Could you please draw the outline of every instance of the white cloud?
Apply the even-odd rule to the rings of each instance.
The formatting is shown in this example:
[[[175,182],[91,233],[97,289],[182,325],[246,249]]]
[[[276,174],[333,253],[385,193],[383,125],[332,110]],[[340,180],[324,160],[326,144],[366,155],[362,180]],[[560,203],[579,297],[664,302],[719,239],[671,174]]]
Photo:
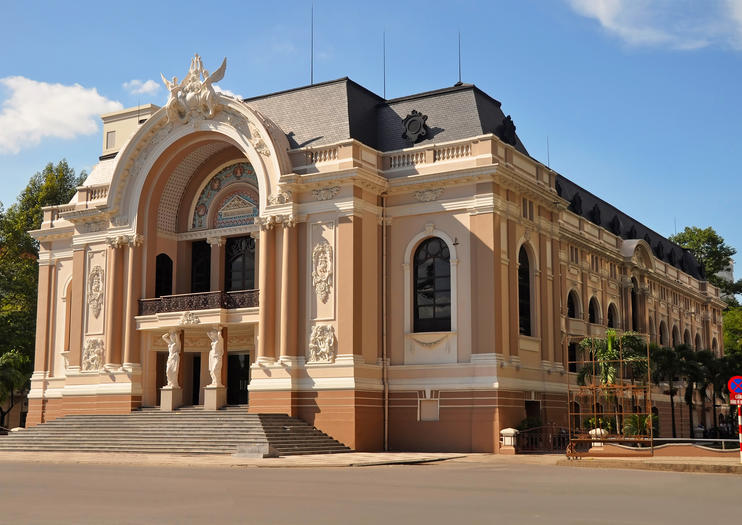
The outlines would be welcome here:
[[[143,81],[136,79],[126,82],[124,82],[123,87],[132,94],[153,94],[157,92],[160,88],[160,84],[154,80],[149,80]]]
[[[679,50],[690,50],[713,46],[730,47],[742,49],[742,0],[709,0],[702,2],[695,0],[566,0],[572,9],[580,15],[597,20],[606,31],[618,37],[629,45],[639,47],[661,47]]]
[[[94,88],[85,88],[79,84],[69,85],[55,84],[36,81],[20,76],[0,78],[0,86],[7,88],[10,92],[8,97],[3,101],[0,113],[0,154],[15,154],[23,149],[37,145],[45,138],[73,139],[79,136],[96,133],[98,129],[99,114],[123,109],[122,103],[105,98]]]
[[[229,96],[242,100],[241,99],[245,98],[243,96],[235,93],[230,90],[222,88],[219,86],[215,84],[213,84],[215,91],[223,94]]]

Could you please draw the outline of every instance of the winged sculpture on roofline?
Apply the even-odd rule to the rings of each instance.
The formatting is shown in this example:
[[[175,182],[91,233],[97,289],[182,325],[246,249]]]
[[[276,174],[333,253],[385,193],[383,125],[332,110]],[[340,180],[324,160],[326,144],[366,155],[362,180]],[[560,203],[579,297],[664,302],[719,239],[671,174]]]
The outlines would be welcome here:
[[[217,99],[213,84],[221,80],[224,76],[226,69],[226,57],[218,69],[211,74],[203,67],[201,58],[197,53],[192,60],[188,73],[180,83],[175,75],[170,82],[161,74],[162,79],[170,93],[166,108],[169,123],[187,123],[194,113],[206,118],[213,118],[218,109]]]

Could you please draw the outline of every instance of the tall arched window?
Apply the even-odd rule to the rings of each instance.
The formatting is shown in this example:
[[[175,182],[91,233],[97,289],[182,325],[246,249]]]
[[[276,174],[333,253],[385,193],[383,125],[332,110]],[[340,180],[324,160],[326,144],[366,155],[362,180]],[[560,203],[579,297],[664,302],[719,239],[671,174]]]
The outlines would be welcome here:
[[[450,256],[447,244],[441,238],[433,237],[425,240],[420,244],[415,252],[413,263],[414,271],[414,332],[420,332],[451,331],[451,293]]]
[[[518,260],[519,264],[518,269],[519,328],[520,334],[528,336],[532,336],[531,319],[531,295],[530,262],[526,249],[523,245],[520,249]]]
[[[672,331],[672,346],[675,347],[679,346],[681,342],[680,339],[680,335],[677,326],[673,326]]]
[[[242,237],[228,238],[225,249],[225,291],[251,290],[255,288],[254,284],[255,272],[255,240],[249,236]]]
[[[701,350],[702,345],[702,341],[700,333],[697,333],[695,337],[695,349],[697,350]]]
[[[607,323],[608,328],[618,328],[618,312],[615,304],[611,303],[608,308]]]
[[[596,324],[600,322],[600,307],[596,298],[592,297],[589,304],[589,323]]]
[[[684,344],[690,347],[692,343],[691,342],[691,335],[689,330],[687,328],[684,332],[683,341]]]
[[[576,319],[580,317],[579,303],[579,299],[577,293],[573,290],[568,293],[567,310],[567,314],[569,318]]]
[[[669,336],[667,326],[664,320],[661,321],[659,326],[660,344],[662,346],[667,346],[669,342]]]
[[[160,297],[164,295],[172,295],[173,262],[167,254],[162,253],[156,256],[155,283],[155,296]]]

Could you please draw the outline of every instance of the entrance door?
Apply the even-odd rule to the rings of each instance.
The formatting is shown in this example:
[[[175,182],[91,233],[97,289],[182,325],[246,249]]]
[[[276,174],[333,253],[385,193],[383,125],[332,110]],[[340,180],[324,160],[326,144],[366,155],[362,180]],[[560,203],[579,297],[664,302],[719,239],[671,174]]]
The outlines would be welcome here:
[[[248,386],[250,378],[250,364],[249,353],[228,353],[227,400],[227,404],[232,405],[243,405],[248,403]]]
[[[201,356],[197,354],[193,356],[192,379],[192,405],[200,405],[200,386],[201,364]]]

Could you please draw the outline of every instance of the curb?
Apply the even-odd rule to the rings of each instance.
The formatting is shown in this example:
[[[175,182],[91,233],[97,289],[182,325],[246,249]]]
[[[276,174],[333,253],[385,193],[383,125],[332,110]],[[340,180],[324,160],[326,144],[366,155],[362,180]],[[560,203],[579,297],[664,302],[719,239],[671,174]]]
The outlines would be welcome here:
[[[234,466],[243,467],[270,468],[276,469],[285,468],[337,468],[360,467],[366,467],[392,465],[410,465],[443,462],[449,460],[462,458],[468,456],[465,454],[461,454],[463,455],[438,458],[404,459],[376,461],[365,461],[346,463],[325,464],[319,463],[274,464],[239,464]]]
[[[742,474],[742,465],[727,465],[705,464],[679,463],[664,463],[658,462],[636,461],[601,459],[587,459],[577,460],[579,461],[563,459],[557,461],[556,465],[568,467],[587,468],[626,469],[696,473],[733,474]]]

